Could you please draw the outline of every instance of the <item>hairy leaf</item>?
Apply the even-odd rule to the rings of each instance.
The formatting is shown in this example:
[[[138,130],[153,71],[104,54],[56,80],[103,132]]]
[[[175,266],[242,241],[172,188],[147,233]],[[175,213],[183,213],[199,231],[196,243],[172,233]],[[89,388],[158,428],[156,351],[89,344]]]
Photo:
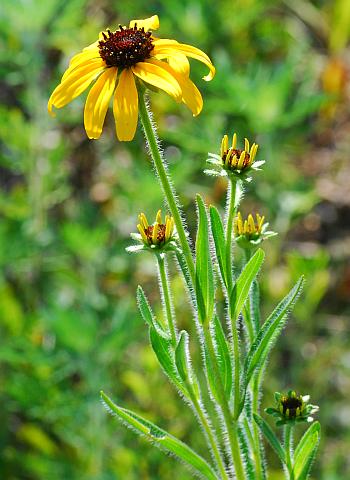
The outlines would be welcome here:
[[[180,336],[175,352],[175,361],[177,369],[182,380],[186,382],[189,378],[189,363],[188,354],[189,356],[188,347],[188,335],[186,331],[181,331]]]
[[[261,431],[275,452],[276,452],[282,463],[286,463],[285,453],[283,448],[280,442],[271,428],[267,422],[261,417],[257,414],[253,414],[254,419],[258,426]]]
[[[206,209],[203,201],[199,194],[197,196],[198,214],[199,220],[196,243],[196,290],[199,318],[202,324],[211,320],[214,308],[214,280],[210,250],[208,231],[208,221]]]
[[[246,358],[244,378],[245,384],[247,386],[256,368],[261,367],[262,363],[266,361],[266,359],[272,348],[278,336],[281,332],[287,320],[287,315],[293,306],[302,289],[303,283],[303,278],[302,276],[294,287],[278,305],[263,325],[255,341],[251,347]]]
[[[312,463],[316,453],[319,444],[320,438],[320,426],[319,422],[315,422],[310,426],[301,439],[295,451],[294,458],[294,467],[293,467],[296,480],[303,480],[307,478],[311,469]]]
[[[215,206],[210,206],[209,212],[210,210],[211,228],[212,234],[214,241],[216,255],[219,266],[221,277],[224,284],[227,288],[226,256],[225,239],[224,229],[221,217],[218,211]]]
[[[258,272],[262,264],[265,255],[262,249],[258,249],[253,256],[245,266],[242,271],[235,283],[232,290],[230,297],[230,307],[232,314],[232,319],[236,321],[243,308],[245,302],[249,294],[250,287]]]
[[[150,327],[150,341],[153,349],[158,359],[158,360],[164,371],[169,378],[180,391],[185,395],[187,395],[187,391],[181,379],[178,374],[173,353],[172,352],[172,343],[170,338],[163,334],[162,334],[152,327]]]
[[[198,477],[210,480],[216,480],[217,477],[214,471],[207,462],[187,445],[175,437],[171,435],[159,427],[133,412],[124,408],[117,406],[108,396],[101,392],[101,397],[106,407],[110,412],[115,414],[122,422],[147,439],[153,444],[166,451],[173,454],[194,471]]]
[[[217,349],[218,362],[224,388],[227,399],[230,399],[232,387],[233,367],[232,369],[231,357],[228,344],[223,329],[222,325],[216,314],[214,317],[214,329],[215,341]]]
[[[141,315],[144,320],[149,326],[154,328],[157,330],[162,329],[160,330],[164,332],[164,330],[156,320],[145,294],[140,284],[137,288],[137,302]]]

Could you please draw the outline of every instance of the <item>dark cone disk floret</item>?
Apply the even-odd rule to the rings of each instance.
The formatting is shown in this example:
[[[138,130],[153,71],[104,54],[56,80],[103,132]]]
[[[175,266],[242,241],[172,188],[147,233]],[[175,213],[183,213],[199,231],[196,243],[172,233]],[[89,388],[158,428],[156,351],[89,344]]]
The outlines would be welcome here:
[[[149,31],[145,32],[144,28],[138,28],[136,23],[133,28],[124,28],[120,25],[118,30],[114,32],[107,30],[107,33],[102,33],[104,40],[99,41],[98,45],[101,58],[106,62],[107,66],[112,67],[128,68],[151,57],[150,54],[154,47],[151,36],[153,34]]]

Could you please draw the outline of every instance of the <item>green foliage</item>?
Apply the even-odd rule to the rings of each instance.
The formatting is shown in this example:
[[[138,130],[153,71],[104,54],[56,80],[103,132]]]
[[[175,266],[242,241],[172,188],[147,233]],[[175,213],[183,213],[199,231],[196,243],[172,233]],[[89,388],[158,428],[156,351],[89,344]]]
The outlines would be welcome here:
[[[213,83],[199,81],[205,69],[191,61],[191,74],[205,98],[203,113],[196,118],[165,95],[151,94],[151,99],[170,170],[190,226],[190,238],[194,238],[195,211],[193,198],[196,191],[203,191],[207,203],[224,204],[223,182],[199,176],[208,151],[215,151],[223,134],[237,130],[244,136],[258,139],[265,165],[257,186],[246,187],[247,209],[263,208],[280,237],[266,245],[264,276],[259,275],[263,318],[287,292],[287,287],[304,272],[307,280],[305,297],[296,306],[294,318],[272,356],[263,389],[263,407],[277,387],[288,387],[291,379],[320,398],[325,442],[313,468],[313,478],[341,480],[348,477],[349,423],[346,417],[348,364],[348,275],[346,265],[346,196],[341,190],[341,178],[346,178],[347,160],[348,103],[341,93],[331,96],[337,110],[334,118],[324,113],[329,101],[324,92],[322,70],[334,56],[347,58],[348,2],[267,2],[260,0],[230,2],[202,0],[169,1],[156,4],[139,0],[123,3],[79,0],[15,2],[2,0],[0,20],[1,52],[0,163],[0,337],[0,423],[0,478],[33,480],[139,478],[172,479],[175,471],[182,480],[189,480],[192,475],[150,446],[135,442],[133,434],[115,426],[101,409],[96,392],[102,387],[131,408],[152,412],[152,417],[204,455],[208,451],[191,409],[186,409],[164,380],[135,306],[134,293],[138,284],[145,286],[144,321],[162,319],[152,259],[145,256],[126,256],[124,250],[141,208],[153,215],[164,202],[146,157],[140,132],[131,144],[115,143],[111,111],[107,116],[105,133],[99,142],[89,142],[84,135],[82,120],[84,97],[58,112],[55,120],[46,115],[47,98],[61,77],[72,55],[96,39],[96,32],[134,18],[158,13],[162,24],[158,35],[194,44],[210,54],[218,71]],[[172,288],[180,326],[192,335],[193,329],[180,274],[171,262]],[[255,280],[247,300],[256,334],[260,325]],[[210,207],[211,234],[221,272],[218,238],[223,238]],[[281,479],[282,473],[273,454],[267,452],[270,479]],[[195,342],[190,342],[193,365],[200,365]],[[228,354],[220,350],[217,339],[218,362]],[[223,378],[228,378],[227,362],[222,362]],[[224,306],[215,312],[222,323]],[[199,368],[199,382],[204,385],[203,368]],[[217,288],[216,299],[222,299],[221,288]],[[234,262],[242,260],[237,250]]]
[[[207,323],[212,319],[214,306],[214,277],[209,242],[208,221],[206,208],[202,199],[198,194],[197,196],[198,218],[198,227],[196,243],[196,292],[199,318],[202,324]]]
[[[185,444],[165,431],[133,412],[124,408],[119,407],[112,402],[102,391],[101,396],[107,407],[120,419],[128,425],[144,436],[154,444],[176,456],[193,470],[195,474],[203,478],[203,477],[209,480],[214,480],[217,478],[214,472],[204,459],[197,454]]]

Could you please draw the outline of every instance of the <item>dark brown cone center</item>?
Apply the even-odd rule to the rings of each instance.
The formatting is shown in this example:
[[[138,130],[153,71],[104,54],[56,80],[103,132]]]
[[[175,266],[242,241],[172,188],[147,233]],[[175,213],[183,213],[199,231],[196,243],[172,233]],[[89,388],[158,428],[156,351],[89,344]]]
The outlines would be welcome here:
[[[99,52],[101,57],[106,63],[108,67],[114,67],[127,68],[132,66],[149,58],[154,47],[151,36],[153,34],[149,31],[145,32],[144,28],[137,28],[137,24],[132,28],[124,28],[119,25],[119,30],[112,32],[108,29],[106,35],[103,31],[103,35],[104,40],[100,40],[98,44]]]

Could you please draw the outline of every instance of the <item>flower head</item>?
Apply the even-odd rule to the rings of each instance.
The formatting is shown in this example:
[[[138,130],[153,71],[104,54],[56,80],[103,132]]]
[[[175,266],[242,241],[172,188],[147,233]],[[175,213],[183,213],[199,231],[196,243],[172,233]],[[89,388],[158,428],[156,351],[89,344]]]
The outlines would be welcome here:
[[[212,165],[212,169],[206,170],[206,173],[217,176],[233,176],[243,180],[250,181],[251,179],[247,174],[252,170],[258,170],[261,165],[265,163],[264,161],[260,161],[256,162],[255,159],[258,148],[258,144],[254,143],[250,146],[249,140],[245,137],[244,145],[244,149],[237,148],[237,135],[234,133],[231,147],[229,147],[228,136],[224,135],[221,142],[220,155],[210,153],[207,162]]]
[[[256,217],[255,221],[252,214],[249,214],[247,218],[243,220],[242,216],[239,211],[234,221],[234,229],[235,239],[237,243],[240,247],[248,249],[255,248],[264,240],[272,236],[276,236],[276,233],[272,231],[267,231],[269,223],[264,223],[265,217],[260,215],[259,213],[256,213]]]
[[[161,211],[160,209],[157,213],[155,223],[150,225],[144,213],[139,214],[139,223],[137,226],[139,233],[132,233],[131,237],[141,243],[141,245],[134,245],[127,248],[127,251],[132,252],[147,250],[157,251],[174,250],[176,247],[176,236],[173,217],[167,215],[166,214],[164,224],[162,220]]]
[[[276,408],[268,408],[264,411],[278,419],[275,425],[280,426],[290,423],[291,424],[303,422],[312,422],[314,417],[310,416],[318,411],[319,407],[308,403],[310,396],[308,395],[303,396],[297,394],[295,391],[291,390],[286,394],[282,394],[278,392],[275,392]]]
[[[100,33],[98,40],[73,57],[59,84],[52,93],[48,103],[48,109],[51,114],[54,107],[62,108],[82,93],[93,83],[86,100],[84,114],[84,122],[86,133],[90,139],[100,138],[109,103],[113,96],[113,109],[116,126],[116,133],[119,140],[126,141],[132,140],[136,131],[138,116],[138,85],[155,87],[165,91],[177,101],[185,103],[190,109],[194,116],[200,113],[203,103],[200,92],[189,77],[190,71],[188,57],[196,59],[208,66],[210,71],[204,80],[211,80],[215,73],[215,69],[207,55],[196,47],[179,43],[174,40],[156,38],[153,33],[159,26],[159,16],[155,15],[145,20],[131,20],[129,27],[121,26],[115,31],[107,30]]]

